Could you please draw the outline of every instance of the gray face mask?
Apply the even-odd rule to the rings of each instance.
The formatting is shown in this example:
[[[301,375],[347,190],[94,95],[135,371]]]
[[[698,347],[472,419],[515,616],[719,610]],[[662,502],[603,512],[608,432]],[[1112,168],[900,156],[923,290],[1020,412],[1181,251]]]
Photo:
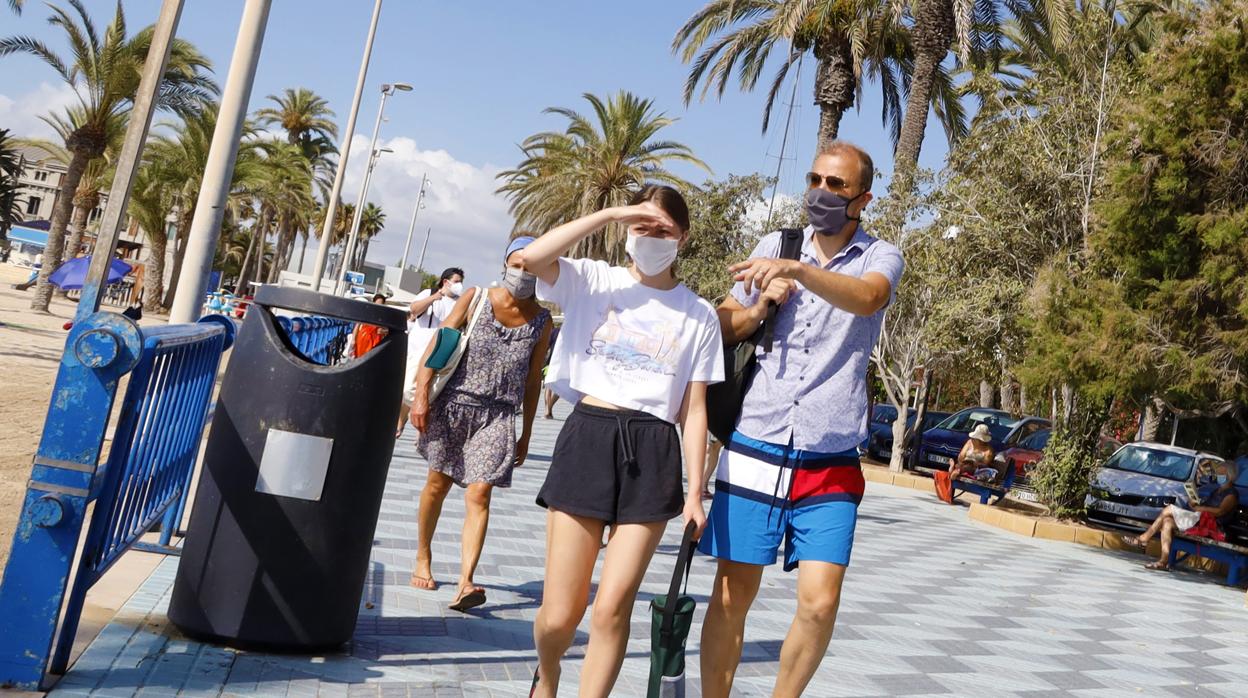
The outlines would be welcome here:
[[[508,290],[515,298],[523,300],[533,297],[535,293],[536,277],[520,269],[512,267],[505,267],[502,279],[502,286]]]
[[[809,222],[816,232],[826,235],[834,235],[839,233],[849,221],[857,221],[858,218],[848,216],[848,206],[856,199],[860,197],[862,193],[848,199],[820,187],[811,189],[805,194],[805,206]]]

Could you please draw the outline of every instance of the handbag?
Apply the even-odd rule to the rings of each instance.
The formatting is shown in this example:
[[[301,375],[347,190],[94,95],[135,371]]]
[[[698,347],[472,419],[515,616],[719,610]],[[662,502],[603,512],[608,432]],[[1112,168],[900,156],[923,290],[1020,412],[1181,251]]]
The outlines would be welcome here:
[[[697,524],[691,520],[686,527],[667,595],[654,597],[651,602],[652,623],[651,660],[647,698],[682,698],[685,694],[685,647],[691,628],[696,602],[691,596],[679,594],[682,577],[687,587],[691,562],[696,545],[693,536]]]
[[[479,319],[485,304],[481,295],[489,291],[477,287],[474,291],[475,308],[466,329],[462,333],[459,329],[445,327],[439,328],[435,337],[434,347],[424,365],[434,370],[434,378],[429,390],[429,402],[433,401],[445,387],[454,373],[467,349],[470,336]]]
[[[708,430],[720,443],[727,443],[736,426],[745,396],[757,366],[757,349],[761,346],[764,353],[770,352],[773,344],[777,305],[771,304],[768,308],[766,319],[754,334],[742,341],[724,348],[725,381],[708,386],[706,399]],[[803,240],[803,230],[790,228],[781,230],[781,242],[778,259],[799,259]]]

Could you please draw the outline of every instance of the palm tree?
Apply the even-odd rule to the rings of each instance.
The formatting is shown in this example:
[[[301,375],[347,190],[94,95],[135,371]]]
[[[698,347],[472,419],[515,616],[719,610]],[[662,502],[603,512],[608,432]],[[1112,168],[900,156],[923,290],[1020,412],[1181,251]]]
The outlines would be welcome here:
[[[279,125],[286,133],[288,143],[298,146],[313,172],[314,182],[323,199],[327,201],[330,190],[337,151],[334,141],[338,133],[336,124],[332,120],[334,113],[328,106],[328,101],[306,88],[286,88],[281,96],[269,95],[268,99],[278,106],[261,108],[256,114],[258,120],[267,125]],[[296,233],[302,234],[303,242],[299,265],[302,269],[308,238],[308,226],[311,221],[305,211],[298,221],[285,220],[279,227],[279,237],[276,249],[279,261],[275,268],[285,268],[289,263]]]
[[[818,142],[821,146],[837,138],[841,118],[860,95],[863,77],[878,80],[883,95],[883,118],[896,142],[901,128],[901,97],[908,89],[913,62],[908,37],[900,21],[900,13],[878,0],[713,0],[692,16],[677,33],[671,47],[686,63],[692,63],[683,94],[688,105],[702,83],[701,98],[713,89],[721,97],[735,71],[742,91],[754,90],[772,53],[779,48],[785,53],[766,98],[762,126],[765,133],[780,89],[789,71],[809,52],[815,59],[814,101],[820,110]],[[950,129],[963,130],[964,114],[952,105],[937,105]],[[945,86],[945,96],[955,94],[951,80]]]
[[[168,219],[173,209],[173,188],[159,178],[164,174],[149,164],[140,168],[136,174],[128,206],[128,214],[144,233],[146,253],[143,275],[143,309],[153,313],[161,310],[164,296],[164,272],[168,239]]]
[[[154,308],[171,306],[181,272],[183,258],[213,137],[218,110],[216,105],[211,105],[201,112],[189,115],[180,122],[162,124],[168,131],[151,137],[145,149],[145,167],[152,171],[146,175],[149,185],[160,188],[167,208],[161,222],[173,215],[176,246],[170,283],[163,294],[145,293],[145,302]],[[228,209],[237,210],[246,200],[246,188],[254,184],[258,176],[256,161],[256,145],[252,138],[254,127],[248,123],[243,130],[243,141],[239,148],[227,203]],[[166,242],[163,222],[159,229],[144,229],[150,243],[149,256],[155,265],[163,268]]]
[[[360,244],[352,268],[359,268],[366,259],[370,241],[374,237],[382,232],[385,226],[386,215],[379,205],[368,201],[361,216],[359,235]]]
[[[9,252],[8,232],[14,223],[22,220],[21,201],[17,194],[19,186],[18,179],[24,166],[23,159],[17,152],[7,129],[0,129],[0,259],[7,260]]]
[[[24,0],[8,0],[8,4],[11,10],[15,14],[20,15],[24,4]]]
[[[28,36],[17,36],[0,39],[0,58],[18,52],[37,57],[55,71],[78,95],[83,121],[70,133],[64,145],[72,153],[53,212],[47,245],[32,308],[39,311],[47,311],[52,293],[46,277],[60,264],[65,235],[77,190],[87,164],[105,153],[109,121],[121,115],[128,115],[152,39],[154,28],[149,27],[128,38],[124,14],[119,1],[113,19],[101,37],[80,0],[67,0],[75,15],[55,5],[49,5],[52,13],[49,22],[63,31],[71,49],[67,59],[58,55],[42,41]],[[175,39],[156,102],[159,108],[188,114],[197,110],[217,91],[217,86],[204,73],[210,69],[210,61],[186,40]]]
[[[694,187],[665,168],[669,162],[687,162],[709,172],[709,167],[684,144],[655,138],[659,131],[676,120],[653,110],[653,101],[622,91],[605,101],[589,93],[583,95],[593,108],[593,121],[570,108],[555,107],[544,110],[568,119],[566,130],[537,133],[520,144],[525,159],[514,169],[505,171],[496,176],[505,182],[496,191],[508,197],[517,228],[546,230],[577,217],[624,203],[646,182],[659,182],[690,190]],[[606,236],[591,236],[574,248],[573,254],[620,262],[623,258],[623,236],[613,225]]]
[[[328,101],[306,88],[286,88],[282,96],[270,95],[266,98],[277,104],[277,108],[271,107],[260,108],[256,113],[257,119],[262,123],[268,125],[278,124],[286,132],[288,143],[297,144],[304,138],[326,137],[332,139],[337,137],[337,126],[332,120],[334,113],[328,106]]]

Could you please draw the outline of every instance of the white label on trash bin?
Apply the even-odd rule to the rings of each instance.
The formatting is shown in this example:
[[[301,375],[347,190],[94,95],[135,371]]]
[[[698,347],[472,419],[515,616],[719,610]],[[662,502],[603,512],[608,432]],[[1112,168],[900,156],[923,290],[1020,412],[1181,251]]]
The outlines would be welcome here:
[[[333,439],[270,428],[267,435],[256,485],[257,492],[318,502],[322,494],[333,444]]]

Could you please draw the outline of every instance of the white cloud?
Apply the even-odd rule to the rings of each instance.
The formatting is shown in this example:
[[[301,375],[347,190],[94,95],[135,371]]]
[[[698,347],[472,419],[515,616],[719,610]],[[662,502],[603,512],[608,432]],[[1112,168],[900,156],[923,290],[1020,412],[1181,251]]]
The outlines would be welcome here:
[[[423,267],[435,275],[448,266],[464,267],[469,285],[487,285],[500,276],[503,255],[513,222],[504,199],[493,192],[498,186],[494,176],[502,169],[489,164],[478,166],[459,161],[445,150],[422,150],[412,138],[398,137],[379,141],[379,146],[394,150],[381,155],[372,177],[368,198],[382,207],[387,216],[385,229],[370,245],[368,259],[379,264],[394,265],[401,259],[423,173],[431,181],[426,191],[425,206],[420,212],[408,257],[409,264],[417,265],[426,230],[433,229]],[[352,139],[350,156],[342,193],[344,201],[356,202],[366,163],[369,138],[358,135]]]
[[[77,95],[70,86],[63,84],[54,85],[44,82],[31,91],[16,97],[0,93],[0,128],[10,129],[12,136],[26,138],[56,138],[56,132],[40,118],[54,112],[59,112],[69,105],[77,103]]]

